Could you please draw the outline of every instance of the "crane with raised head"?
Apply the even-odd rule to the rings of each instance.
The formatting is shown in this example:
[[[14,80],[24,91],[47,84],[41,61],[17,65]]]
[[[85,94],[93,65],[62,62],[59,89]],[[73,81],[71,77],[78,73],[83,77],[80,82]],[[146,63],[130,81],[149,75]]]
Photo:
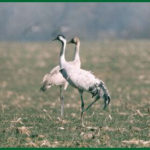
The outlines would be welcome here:
[[[58,35],[55,40],[56,40],[60,41],[62,45],[61,46],[60,55],[59,59],[60,71],[65,79],[67,80],[69,84],[75,88],[77,88],[80,94],[81,100],[81,118],[82,124],[84,127],[83,118],[83,113],[89,109],[92,105],[102,97],[103,97],[104,101],[104,110],[106,107],[110,102],[110,96],[108,90],[105,85],[103,81],[97,78],[90,72],[80,68],[76,68],[67,61],[66,62],[65,56],[65,52],[67,40],[66,39],[63,35]],[[92,94],[92,97],[95,97],[94,101],[87,106],[87,108],[84,108],[83,92],[85,91],[88,92]]]

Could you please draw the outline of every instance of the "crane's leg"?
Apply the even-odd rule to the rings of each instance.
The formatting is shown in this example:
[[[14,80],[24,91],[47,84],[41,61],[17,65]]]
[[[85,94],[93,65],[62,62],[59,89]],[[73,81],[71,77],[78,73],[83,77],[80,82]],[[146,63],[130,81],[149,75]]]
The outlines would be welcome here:
[[[64,99],[62,86],[60,86],[60,95],[61,107],[61,117],[65,116],[64,115]]]
[[[95,100],[87,106],[87,107],[84,111],[84,112],[88,110],[95,102],[99,100],[100,97],[98,96],[96,96]]]
[[[83,118],[84,106],[83,93],[83,92],[80,91],[81,103],[81,121],[83,128],[84,126]]]

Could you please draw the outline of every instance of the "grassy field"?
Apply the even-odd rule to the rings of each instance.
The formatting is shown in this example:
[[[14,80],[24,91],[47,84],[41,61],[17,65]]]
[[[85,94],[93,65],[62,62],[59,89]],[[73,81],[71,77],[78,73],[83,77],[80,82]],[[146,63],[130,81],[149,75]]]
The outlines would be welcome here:
[[[51,70],[58,62],[60,45],[56,42],[48,43],[29,43],[1,42],[0,45],[0,147],[150,147],[150,77],[150,41],[146,40],[132,40],[130,41],[114,41],[92,42],[82,42],[80,54],[81,55],[82,67],[87,70],[91,70],[94,74],[105,82],[110,92],[112,99],[111,103],[107,109],[103,111],[103,101],[101,100],[96,103],[92,108],[85,113],[85,128],[81,127],[80,120],[80,98],[77,90],[69,86],[68,90],[65,93],[65,115],[63,121],[60,117],[60,111],[59,88],[53,87],[45,93],[39,91],[43,75]],[[73,45],[68,45],[67,50],[67,60],[71,60],[72,58],[74,47]],[[90,94],[84,93],[85,105],[88,105],[92,100]]]

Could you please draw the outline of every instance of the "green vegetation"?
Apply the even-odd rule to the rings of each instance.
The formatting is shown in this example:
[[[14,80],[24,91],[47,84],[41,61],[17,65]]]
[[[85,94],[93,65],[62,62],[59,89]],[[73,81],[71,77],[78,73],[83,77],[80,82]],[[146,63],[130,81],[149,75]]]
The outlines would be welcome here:
[[[105,82],[111,94],[112,99],[111,103],[107,109],[103,111],[103,101],[101,100],[96,103],[90,110],[85,113],[85,128],[81,127],[80,120],[80,98],[77,90],[69,86],[68,90],[65,93],[65,116],[63,121],[60,117],[60,112],[59,89],[54,87],[44,93],[40,92],[40,83],[44,74],[50,71],[55,66],[58,64],[59,52],[60,46],[57,42],[51,43],[21,43],[1,42],[0,45],[0,147],[150,147],[150,100],[149,96],[150,92],[150,42],[145,40],[133,40],[129,41],[119,41],[87,42],[81,43],[81,53],[82,69],[91,70],[94,74]],[[67,59],[71,61],[74,49],[73,45],[68,45],[67,50]],[[85,93],[84,96],[86,106],[91,102],[91,95]]]

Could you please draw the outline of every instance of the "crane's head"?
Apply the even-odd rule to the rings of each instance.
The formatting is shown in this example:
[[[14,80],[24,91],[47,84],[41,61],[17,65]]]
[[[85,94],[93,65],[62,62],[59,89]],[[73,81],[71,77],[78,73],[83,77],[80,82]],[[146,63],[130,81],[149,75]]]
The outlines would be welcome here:
[[[75,37],[71,39],[68,43],[72,43],[76,45],[79,43],[80,43],[80,41],[78,37]]]
[[[63,43],[67,41],[65,37],[66,36],[60,35],[58,35],[53,41],[57,40]]]
[[[40,89],[40,90],[44,92],[45,91],[51,87],[51,82],[50,78],[51,80],[50,76],[51,77],[49,73],[47,74],[43,77],[42,84],[42,85]]]

